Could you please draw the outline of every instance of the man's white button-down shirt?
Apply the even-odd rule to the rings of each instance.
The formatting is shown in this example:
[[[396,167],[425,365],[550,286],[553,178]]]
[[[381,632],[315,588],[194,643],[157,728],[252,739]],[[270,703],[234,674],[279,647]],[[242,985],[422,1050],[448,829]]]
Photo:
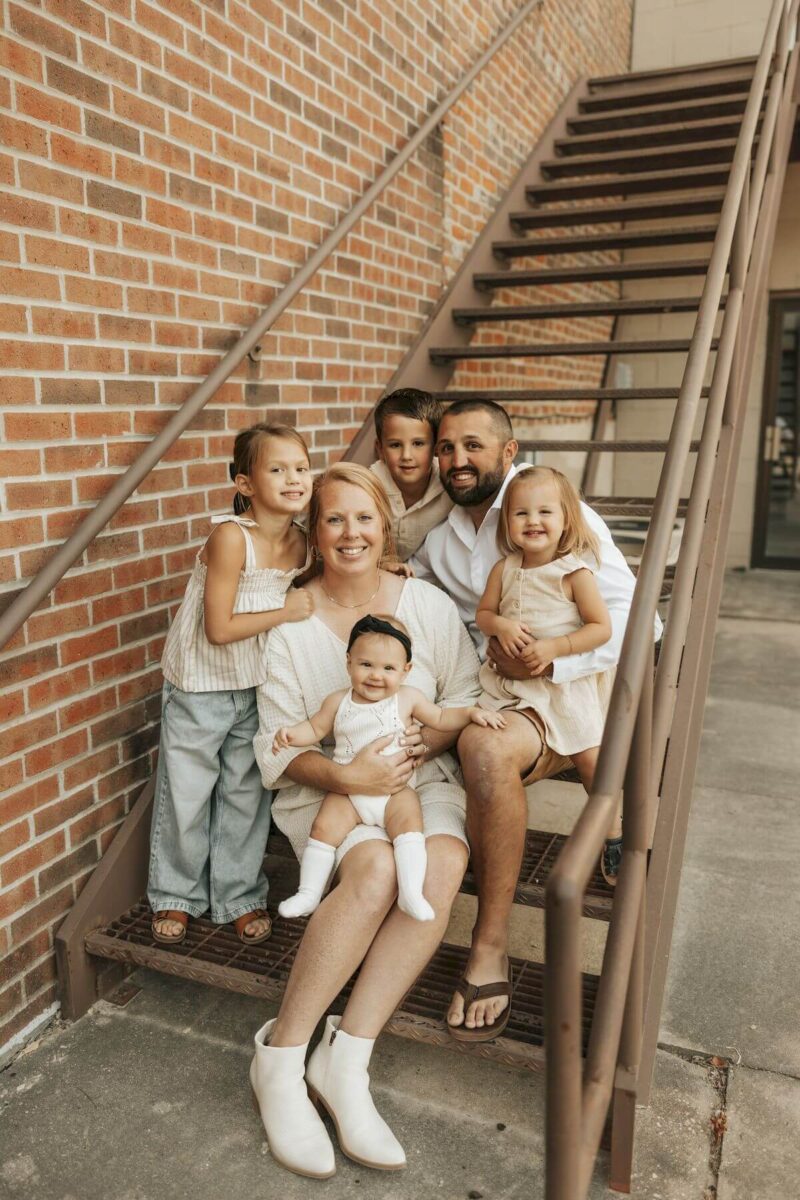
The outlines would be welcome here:
[[[512,465],[492,506],[477,531],[467,509],[455,505],[446,520],[432,530],[409,563],[418,578],[439,584],[453,599],[482,659],[486,652],[486,640],[475,622],[475,613],[492,567],[502,556],[497,544],[497,530],[503,495],[517,469]],[[630,609],[635,579],[621,552],[614,543],[607,525],[593,509],[581,502],[584,518],[599,542],[600,562],[599,567],[590,554],[584,560],[594,572],[599,590],[608,608],[612,626],[612,637],[603,646],[583,654],[557,658],[553,663],[553,681],[562,682],[602,671],[617,664]],[[661,620],[656,616],[655,637],[660,637],[662,629]]]

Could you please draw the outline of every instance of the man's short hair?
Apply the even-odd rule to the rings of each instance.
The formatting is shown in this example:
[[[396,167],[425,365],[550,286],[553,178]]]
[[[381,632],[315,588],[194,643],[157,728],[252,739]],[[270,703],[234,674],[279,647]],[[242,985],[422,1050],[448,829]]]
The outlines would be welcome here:
[[[512,423],[506,411],[502,406],[491,400],[482,398],[458,400],[447,407],[444,415],[458,415],[474,412],[486,412],[490,417],[492,428],[499,441],[504,444],[513,439],[514,435]]]
[[[435,441],[443,411],[443,404],[429,392],[414,388],[402,388],[394,391],[382,399],[375,408],[374,419],[377,439],[381,441],[384,422],[388,416],[398,415],[411,419],[428,422],[431,426]]]

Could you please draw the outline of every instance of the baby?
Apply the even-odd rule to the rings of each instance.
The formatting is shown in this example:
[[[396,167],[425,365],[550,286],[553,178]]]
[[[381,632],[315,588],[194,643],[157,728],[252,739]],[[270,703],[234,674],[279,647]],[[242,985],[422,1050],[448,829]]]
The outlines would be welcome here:
[[[406,627],[394,617],[368,615],[352,626],[347,649],[347,667],[353,687],[329,694],[319,711],[307,721],[277,730],[272,752],[288,747],[306,747],[317,743],[333,731],[335,738],[334,762],[349,763],[359,751],[377,739],[394,733],[395,739],[380,753],[391,756],[403,750],[397,741],[411,720],[443,732],[458,732],[471,722],[494,728],[504,727],[505,719],[499,714],[476,706],[443,709],[403,682],[411,668],[411,642]],[[421,921],[433,920],[435,913],[422,894],[427,864],[421,804],[411,782],[393,795],[325,795],[314,822],[300,863],[300,885],[297,893],[279,905],[279,913],[286,918],[309,915],[319,904],[334,865],[336,849],[358,823],[384,827],[393,843],[398,883],[398,907],[407,914]]]
[[[445,520],[452,507],[452,502],[443,488],[434,454],[434,448],[443,408],[441,403],[429,393],[415,388],[398,389],[380,401],[374,413],[376,433],[375,450],[379,460],[370,466],[385,488],[391,505],[393,530],[399,559],[404,562],[419,548],[430,530]]]

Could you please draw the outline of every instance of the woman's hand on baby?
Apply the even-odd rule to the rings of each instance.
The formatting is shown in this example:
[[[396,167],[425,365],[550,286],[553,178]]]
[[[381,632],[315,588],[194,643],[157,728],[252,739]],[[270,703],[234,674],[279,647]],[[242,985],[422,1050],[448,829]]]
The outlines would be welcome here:
[[[496,636],[499,643],[504,652],[511,657],[522,657],[522,652],[530,643],[532,639],[531,631],[527,625],[503,617],[498,625]]]
[[[298,622],[306,619],[312,615],[314,610],[314,603],[312,595],[307,589],[290,587],[286,593],[283,608],[284,622]]]
[[[507,723],[505,719],[500,713],[474,706],[469,709],[470,721],[476,725],[498,729],[505,728]]]
[[[360,794],[375,795],[392,794],[406,786],[414,768],[414,759],[404,750],[392,755],[384,755],[380,752],[393,741],[395,735],[391,734],[375,740],[355,755],[349,764],[341,768],[345,773],[346,791],[350,794]]]

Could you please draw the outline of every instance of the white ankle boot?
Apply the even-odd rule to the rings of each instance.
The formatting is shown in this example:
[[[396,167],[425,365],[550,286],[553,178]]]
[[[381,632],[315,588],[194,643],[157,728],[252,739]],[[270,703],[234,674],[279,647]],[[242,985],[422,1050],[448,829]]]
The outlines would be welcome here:
[[[250,1068],[250,1079],[255,1103],[263,1122],[272,1156],[281,1165],[298,1174],[314,1178],[327,1178],[335,1174],[335,1160],[333,1147],[324,1125],[308,1095],[304,1075],[306,1045],[293,1047],[271,1047],[268,1043],[275,1020],[266,1023],[255,1036],[255,1055]]]
[[[369,1076],[367,1068],[375,1040],[355,1037],[339,1031],[340,1017],[329,1017],[326,1021],[324,1035],[309,1059],[306,1076],[310,1095],[323,1104],[333,1119],[342,1151],[350,1158],[366,1166],[386,1170],[399,1170],[406,1166],[405,1153],[396,1138],[376,1109],[369,1092]]]

